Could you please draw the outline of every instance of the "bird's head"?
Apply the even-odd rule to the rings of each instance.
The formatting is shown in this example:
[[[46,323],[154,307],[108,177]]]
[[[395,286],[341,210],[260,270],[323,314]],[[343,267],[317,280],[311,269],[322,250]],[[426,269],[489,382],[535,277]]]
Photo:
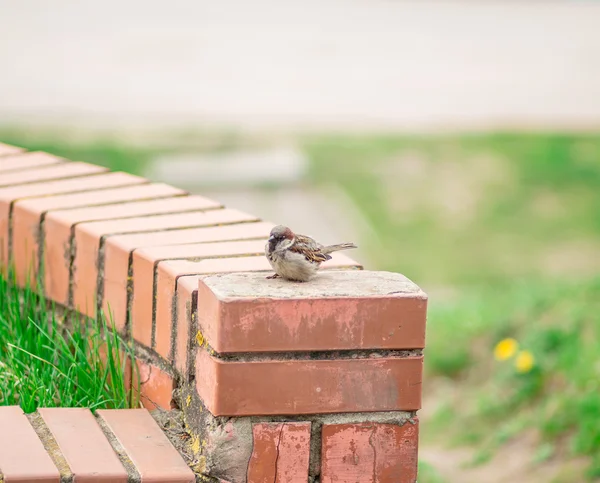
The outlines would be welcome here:
[[[292,245],[293,241],[294,243],[295,236],[291,229],[287,227],[282,225],[278,225],[271,230],[270,235],[268,240],[269,246],[271,250],[280,249],[285,249]]]

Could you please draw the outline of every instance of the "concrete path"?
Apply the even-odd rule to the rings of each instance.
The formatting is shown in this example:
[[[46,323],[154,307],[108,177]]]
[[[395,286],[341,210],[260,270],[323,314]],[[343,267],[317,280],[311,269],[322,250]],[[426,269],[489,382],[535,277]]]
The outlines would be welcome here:
[[[496,126],[577,127],[600,126],[600,2],[585,1],[477,2],[468,1],[410,2],[383,0],[313,0],[298,2],[275,0],[221,0],[217,2],[184,0],[75,1],[71,0],[0,0],[0,122],[24,121],[83,122],[112,126],[135,124],[154,127],[190,125],[231,125],[244,128],[383,129],[483,128]]]

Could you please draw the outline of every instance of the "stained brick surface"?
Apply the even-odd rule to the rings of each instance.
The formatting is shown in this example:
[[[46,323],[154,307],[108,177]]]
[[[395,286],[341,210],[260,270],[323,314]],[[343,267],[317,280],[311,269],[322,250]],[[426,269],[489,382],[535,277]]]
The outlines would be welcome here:
[[[176,282],[180,277],[192,275],[202,275],[229,272],[271,271],[271,267],[265,257],[261,256],[243,256],[226,258],[210,258],[199,261],[181,260],[164,261],[158,264],[155,283],[157,288],[155,302],[156,306],[155,315],[155,338],[157,351],[165,357],[169,357],[169,350],[171,346],[171,335],[172,319],[177,316],[174,312],[174,303]],[[133,317],[134,336],[138,340],[147,340],[152,321],[147,317]],[[322,265],[323,269],[332,268],[351,268],[357,266],[356,262],[342,254],[334,253],[332,259]],[[138,298],[137,307],[143,306],[144,298]],[[135,288],[134,290],[134,314],[136,305]],[[143,307],[147,312],[147,306]]]
[[[4,477],[6,483],[22,482],[59,483],[60,474],[44,448],[41,441],[26,417],[20,407],[14,406],[0,407],[0,472]]]
[[[175,293],[175,284],[178,276],[177,272],[169,273],[167,277],[163,276],[157,276],[156,285],[157,289],[155,307],[144,302],[155,298],[154,289],[155,267],[160,260],[182,258],[193,258],[198,260],[214,257],[225,257],[237,255],[256,255],[264,250],[264,241],[237,241],[235,242],[221,242],[149,248],[136,250],[133,255],[133,291],[132,322],[134,333],[139,334],[143,332],[147,334],[153,323],[153,307],[156,311],[156,346],[158,353],[165,357],[169,357],[169,350],[171,346],[171,333],[173,309],[172,300]]]
[[[294,284],[281,280],[266,280],[259,274],[228,274],[202,278],[199,285],[198,325],[211,347],[218,352],[258,352],[375,349],[405,349],[424,348],[425,338],[426,296],[416,285],[402,275],[388,272],[324,271],[310,283]]]
[[[171,409],[171,401],[173,397],[174,381],[173,377],[156,365],[139,360],[136,360],[137,370],[133,372],[135,378],[139,378],[139,386],[140,390],[139,399],[143,406],[147,409],[151,411],[159,408],[165,410]],[[136,382],[133,387],[138,387]]]
[[[141,233],[126,235],[118,235],[107,238],[105,246],[105,257],[103,287],[104,296],[103,307],[105,314],[109,314],[118,328],[122,329],[125,325],[127,308],[127,295],[129,259],[132,253],[136,253],[137,249],[147,247],[175,246],[185,249],[184,245],[188,244],[256,238],[263,236],[271,230],[273,224],[262,222],[246,223],[221,226],[175,230],[161,232]],[[136,289],[146,283],[154,283],[148,279],[141,279],[138,270]]]
[[[345,412],[363,412],[405,410],[417,410],[421,407],[422,356],[399,358],[382,357],[362,359],[298,360],[272,359],[247,362],[235,361],[223,361],[199,349],[196,361],[196,382],[198,392],[209,409],[214,415],[233,416],[242,416],[272,414],[311,414]]]
[[[323,425],[322,434],[322,457],[321,482],[326,483],[416,483],[417,473],[418,424],[407,422],[402,425],[367,423]]]
[[[310,433],[311,425],[308,421],[300,423],[272,423],[254,424],[253,429],[253,451],[248,468],[248,483],[306,483],[308,479],[308,471],[310,452]]]

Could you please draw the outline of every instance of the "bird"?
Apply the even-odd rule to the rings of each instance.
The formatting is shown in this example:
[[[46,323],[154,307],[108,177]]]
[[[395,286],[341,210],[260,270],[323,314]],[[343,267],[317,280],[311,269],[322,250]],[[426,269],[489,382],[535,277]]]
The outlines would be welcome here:
[[[276,273],[265,278],[274,279],[280,277],[288,281],[307,282],[315,277],[321,263],[332,258],[330,254],[336,251],[357,248],[354,243],[346,243],[324,246],[308,236],[296,234],[288,227],[281,225],[277,225],[271,231],[265,247],[265,256]]]

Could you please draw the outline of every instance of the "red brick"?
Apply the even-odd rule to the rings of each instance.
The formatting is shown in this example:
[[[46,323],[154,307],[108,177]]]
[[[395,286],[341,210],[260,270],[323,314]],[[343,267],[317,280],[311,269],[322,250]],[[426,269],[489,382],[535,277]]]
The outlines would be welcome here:
[[[322,458],[321,479],[322,483],[416,483],[417,477],[418,421],[414,424],[408,421],[401,426],[393,424],[366,423],[323,425],[322,434]]]
[[[19,184],[34,183],[49,180],[54,180],[89,175],[95,173],[107,172],[106,168],[80,162],[66,162],[55,165],[51,165],[40,169],[4,173],[0,181],[0,187],[5,186],[13,186]]]
[[[20,153],[24,151],[24,149],[19,147],[14,146],[3,143],[0,143],[0,156],[7,156],[16,154]]]
[[[207,260],[203,262],[163,262],[167,264],[165,268],[161,269],[162,262],[158,266],[157,276],[161,278],[156,282],[159,288],[160,284],[169,283],[170,278],[177,280],[177,290],[175,296],[177,308],[177,329],[175,345],[175,365],[181,372],[187,372],[187,352],[191,311],[193,304],[193,299],[197,299],[198,289],[198,280],[201,275],[208,273],[222,273],[236,271],[264,271],[270,267],[264,256],[227,259],[218,259],[226,262],[217,261],[214,263]],[[167,332],[162,328],[165,318],[164,314],[173,309],[166,292],[157,296],[157,308],[155,322],[158,342],[160,332]],[[344,255],[336,252],[332,259],[322,265],[323,270],[346,268],[360,268],[358,264]],[[195,272],[195,275],[179,275],[179,273],[188,273]],[[200,270],[198,270],[198,263],[200,263]],[[192,334],[193,338],[197,334]]]
[[[67,160],[41,152],[28,152],[30,153],[19,154],[12,156],[0,156],[0,172],[4,177],[9,171],[25,170],[36,171],[37,169],[43,167],[64,162]]]
[[[81,223],[102,220],[112,220],[104,222],[97,221],[99,225],[124,218],[130,218],[132,226],[138,218],[133,217],[158,213],[166,213],[189,209],[193,206],[205,206],[209,201],[199,197],[179,197],[183,192],[167,185],[159,184],[147,185],[149,191],[145,197],[156,198],[149,201],[142,201],[75,209],[53,211],[46,216],[45,229],[47,233],[53,233],[52,237],[47,237],[44,249],[45,255],[44,261],[46,268],[45,288],[48,297],[66,304],[68,296],[69,272],[70,256],[65,255],[72,251],[72,236],[73,226]],[[122,220],[122,224],[128,225],[128,220]]]
[[[39,196],[46,196],[65,193],[84,192],[91,190],[138,184],[148,182],[145,179],[135,176],[120,172],[115,172],[61,180],[51,181],[0,188],[0,265],[6,265],[8,261],[8,222],[13,203],[18,200]]]
[[[140,394],[139,395],[139,400],[145,408],[151,411],[160,408],[166,410],[171,410],[171,401],[173,397],[174,382],[173,377],[156,366],[136,358],[137,370],[133,372],[134,383],[132,387],[137,388],[139,383]]]
[[[247,476],[249,483],[306,483],[308,479],[310,448],[310,437],[311,423],[306,421],[301,423],[263,423],[253,425],[253,452],[249,464]]]
[[[8,203],[21,199],[70,193],[79,193],[94,190],[112,188],[122,186],[135,185],[149,182],[143,178],[120,172],[108,172],[106,173],[86,175],[73,178],[62,179],[0,188],[0,201]]]
[[[43,408],[38,411],[52,434],[68,464],[75,482],[80,483],[111,482],[119,483],[128,481],[127,473],[90,410],[86,408]]]
[[[424,348],[427,295],[403,275],[387,272],[359,271],[333,271],[321,274],[309,283],[299,284],[281,280],[264,280],[264,276],[255,274],[231,274],[206,277],[200,281],[198,295],[198,325],[211,347],[218,352],[258,352],[375,349],[403,349]]]
[[[245,223],[199,228],[178,229],[161,232],[140,233],[125,235],[118,235],[107,238],[105,245],[104,284],[103,291],[104,295],[103,306],[104,313],[109,315],[120,329],[124,328],[127,308],[127,298],[126,293],[128,282],[129,259],[132,251],[139,248],[166,245],[178,245],[196,243],[249,239],[266,236],[274,225],[266,222]],[[248,215],[243,215],[245,220]]]
[[[59,483],[60,479],[59,472],[44,448],[41,441],[19,406],[6,406],[0,408],[0,467],[0,472],[3,476],[6,483],[24,482]]]
[[[26,184],[0,188],[0,266],[8,264],[8,238],[9,228],[8,223],[13,203],[18,200],[29,198],[84,191],[144,183],[144,179],[124,173],[117,172],[103,174],[91,175],[45,182]]]
[[[22,282],[28,270],[35,275],[38,270],[38,257],[39,243],[44,236],[39,230],[40,223],[48,212],[64,209],[72,209],[90,206],[104,205],[100,210],[112,210],[116,208],[110,204],[153,198],[160,194],[165,185],[158,185],[162,189],[157,191],[157,185],[147,184],[132,185],[113,189],[89,190],[82,193],[73,193],[35,198],[18,201],[13,204],[12,224],[13,228],[13,255],[18,281]],[[118,206],[122,209],[123,216],[127,216],[129,205]],[[46,278],[54,280],[54,273],[48,273]],[[178,198],[178,205],[184,204]],[[45,242],[52,245],[52,239]],[[163,203],[154,199],[153,203]],[[168,192],[172,193],[173,189],[169,187]],[[36,280],[32,279],[31,284]]]
[[[125,325],[127,309],[127,291],[129,271],[129,260],[132,252],[140,248],[157,246],[168,242],[182,248],[174,248],[169,254],[173,253],[173,250],[186,250],[186,244],[195,242],[226,241],[232,238],[252,238],[260,234],[264,236],[263,228],[267,228],[266,234],[270,229],[270,224],[262,223],[244,223],[224,226],[157,232],[113,236],[107,239],[105,249],[104,278],[103,276],[104,290],[103,311],[110,316],[120,331]],[[152,268],[149,280],[141,280],[141,282],[149,283],[152,288],[154,270]],[[135,279],[139,280],[141,271],[136,271]],[[241,222],[247,220],[248,215],[242,214]],[[140,286],[140,282],[133,284],[136,291]]]
[[[143,332],[147,336],[141,342],[148,342],[147,334],[152,333],[153,315],[153,307],[156,311],[156,320],[161,320],[161,328],[157,330],[156,349],[161,356],[168,358],[171,344],[172,310],[172,303],[159,305],[158,300],[162,297],[173,297],[175,293],[176,276],[164,277],[157,277],[157,293],[154,295],[154,288],[155,268],[160,260],[193,258],[200,259],[241,255],[254,255],[264,252],[265,240],[220,242],[161,247],[143,248],[133,252],[133,298],[131,318],[134,337]],[[155,295],[157,301],[155,305],[147,302],[154,299]]]
[[[224,361],[211,355],[205,350],[198,350],[196,361],[196,386],[200,396],[211,413],[216,416],[234,416],[308,414],[351,412],[373,412],[420,409],[423,356],[313,360],[309,359],[281,360],[274,359],[245,361]]]
[[[242,213],[236,210],[224,209],[220,210],[204,211],[125,219],[91,223],[78,224],[75,231],[75,243],[76,247],[73,301],[75,307],[77,307],[87,315],[94,316],[95,302],[97,291],[97,265],[99,261],[98,253],[101,240],[110,235],[140,232],[149,232],[188,227],[194,227],[238,222],[245,219],[254,220],[253,216]]]
[[[153,482],[190,483],[195,482],[195,476],[146,409],[128,410],[100,410],[96,413],[102,418],[113,433],[140,474],[142,482]]]
[[[152,233],[139,233],[115,236],[107,241],[107,249],[109,244],[119,245],[125,249],[132,247],[159,246],[212,242],[219,241],[229,241],[244,240],[256,238],[260,238],[268,234],[274,225],[272,223],[260,221],[242,223],[218,226],[212,226],[196,228],[190,228]]]

